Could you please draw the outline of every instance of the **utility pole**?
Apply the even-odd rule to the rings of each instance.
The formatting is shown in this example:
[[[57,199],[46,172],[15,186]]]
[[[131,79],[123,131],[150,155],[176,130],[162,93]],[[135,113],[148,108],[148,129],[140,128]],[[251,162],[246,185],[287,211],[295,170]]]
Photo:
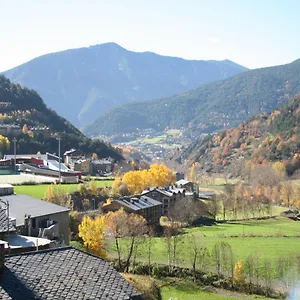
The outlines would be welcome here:
[[[59,182],[61,185],[61,138],[59,137],[57,138],[58,142],[58,148],[59,164]]]
[[[13,138],[14,146],[14,167],[15,175],[17,173],[16,162],[16,141],[17,141],[15,137]]]

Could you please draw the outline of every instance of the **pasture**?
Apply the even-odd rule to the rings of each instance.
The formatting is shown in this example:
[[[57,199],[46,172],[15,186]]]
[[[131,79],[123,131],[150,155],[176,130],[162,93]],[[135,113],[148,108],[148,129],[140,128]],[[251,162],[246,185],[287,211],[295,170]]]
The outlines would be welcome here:
[[[46,191],[50,184],[42,184],[38,185],[25,185],[15,186],[14,189],[16,194],[24,194],[40,199],[44,199]],[[61,184],[60,187],[66,194],[71,193],[75,191],[79,188],[80,184]],[[100,188],[101,187],[111,187],[113,182],[113,180],[95,180],[95,184]]]
[[[299,246],[300,238],[300,221],[296,221],[283,217],[277,217],[272,219],[262,220],[255,220],[240,222],[217,223],[211,226],[204,226],[184,229],[179,238],[178,251],[178,265],[191,268],[191,246],[189,237],[194,236],[198,243],[208,249],[209,253],[213,253],[214,246],[219,242],[226,242],[231,246],[234,256],[235,261],[241,260],[246,261],[247,257],[253,254],[259,255],[261,267],[265,259],[271,260],[272,268],[272,279],[277,278],[276,268],[276,264],[279,257],[288,257],[300,254]],[[166,241],[163,237],[154,237],[152,247],[152,263],[167,264],[168,260]],[[147,258],[147,247],[141,246],[137,255],[137,261],[146,262]],[[213,255],[211,255],[206,258],[207,269],[212,271],[217,272]],[[113,256],[117,255],[113,246],[111,246],[109,253]]]

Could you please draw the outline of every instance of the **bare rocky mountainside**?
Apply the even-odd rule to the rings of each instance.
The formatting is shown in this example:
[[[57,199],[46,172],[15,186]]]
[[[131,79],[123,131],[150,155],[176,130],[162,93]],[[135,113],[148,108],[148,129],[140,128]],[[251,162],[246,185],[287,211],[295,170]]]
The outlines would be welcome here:
[[[216,82],[204,84],[195,89],[174,96],[157,99],[144,102],[124,104],[105,113],[100,117],[90,126],[85,129],[86,133],[92,135],[104,134],[109,135],[115,133],[135,131],[137,127],[138,129],[153,128],[159,131],[163,131],[166,127],[187,130],[198,133],[210,133],[224,128],[228,128],[236,126],[241,122],[256,114],[267,112],[267,113],[289,101],[300,91],[300,59],[289,64],[247,71],[230,78]]]
[[[95,120],[102,113],[115,106],[132,101],[139,101],[168,96],[184,92],[202,84],[227,78],[248,69],[228,60],[220,61],[207,61],[185,60],[180,58],[164,56],[149,52],[140,53],[129,51],[114,43],[107,43],[86,48],[74,49],[42,56],[5,72],[4,75],[12,81],[36,90],[44,100],[47,106],[55,110],[58,114],[62,115],[74,125],[80,127]]]

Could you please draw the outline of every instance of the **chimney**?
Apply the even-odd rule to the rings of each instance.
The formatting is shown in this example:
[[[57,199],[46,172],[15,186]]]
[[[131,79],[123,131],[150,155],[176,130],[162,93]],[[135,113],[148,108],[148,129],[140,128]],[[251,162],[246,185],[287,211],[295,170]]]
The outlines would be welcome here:
[[[6,243],[0,242],[0,272],[1,274],[4,270],[5,262],[5,244]]]

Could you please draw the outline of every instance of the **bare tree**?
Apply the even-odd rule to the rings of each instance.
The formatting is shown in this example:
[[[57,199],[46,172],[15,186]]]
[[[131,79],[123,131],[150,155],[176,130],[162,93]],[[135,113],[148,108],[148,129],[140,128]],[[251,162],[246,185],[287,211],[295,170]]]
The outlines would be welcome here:
[[[180,233],[179,226],[175,223],[171,223],[170,225],[165,227],[164,230],[164,238],[167,249],[168,261],[169,270],[170,274],[172,272],[172,268],[176,266],[178,261],[178,253],[179,249],[178,249],[183,237]]]
[[[168,214],[169,221],[174,223],[175,222],[179,223],[183,225],[191,225],[195,219],[196,220],[199,217],[203,215],[207,214],[207,208],[205,203],[200,200],[196,200],[186,197],[181,198],[183,199],[178,199],[170,208]]]
[[[222,254],[221,243],[219,242],[217,243],[216,243],[213,249],[213,251],[212,253],[215,261],[216,267],[216,271],[219,276],[221,273],[221,266]]]
[[[128,214],[127,217],[126,227],[125,229],[126,231],[125,235],[126,237],[125,242],[127,245],[127,254],[125,266],[125,271],[128,272],[132,256],[134,253],[134,248],[137,252],[137,247],[140,245],[139,240],[147,231],[146,226],[146,221],[142,216],[135,214]]]
[[[194,275],[194,280],[195,278],[196,270],[196,266],[198,261],[202,246],[199,238],[198,238],[194,235],[190,235],[187,239],[187,247],[188,255],[190,259],[192,266],[193,273]]]
[[[250,289],[252,288],[252,284],[254,275],[254,259],[252,255],[248,256],[245,262],[244,269],[246,274],[247,274],[249,279],[249,283]]]
[[[148,231],[148,235],[146,236],[147,242],[146,241],[147,248],[148,266],[148,270],[149,276],[151,273],[151,265],[152,251],[154,236],[155,232],[153,227],[149,227]]]

